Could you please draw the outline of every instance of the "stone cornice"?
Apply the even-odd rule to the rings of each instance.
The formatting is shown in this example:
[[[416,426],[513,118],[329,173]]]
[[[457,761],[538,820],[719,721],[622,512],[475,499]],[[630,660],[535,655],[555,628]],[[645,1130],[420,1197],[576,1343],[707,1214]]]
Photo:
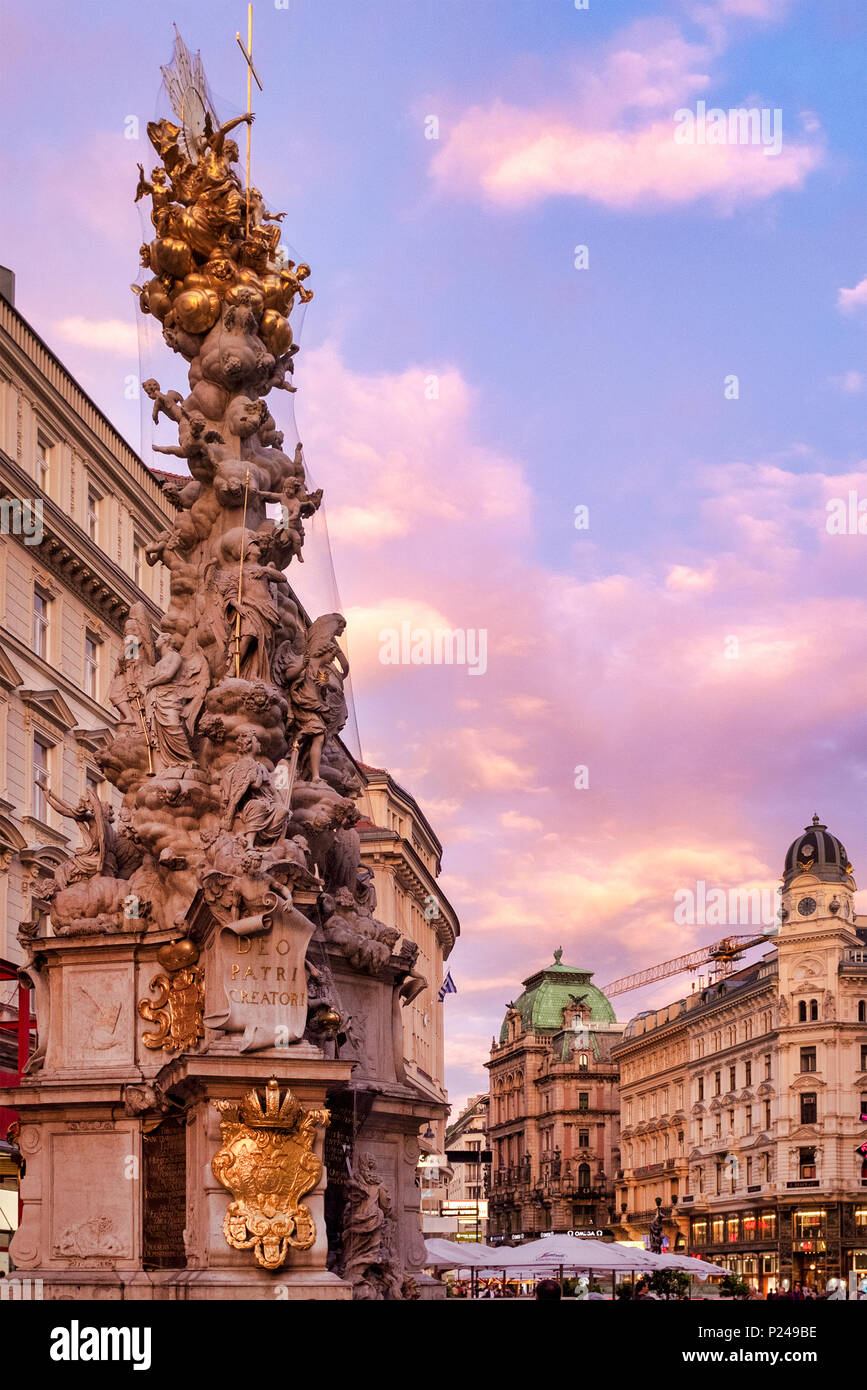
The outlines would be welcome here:
[[[442,855],[442,845],[417,802],[407,790],[395,782],[388,771],[363,765],[362,770],[366,783],[371,786],[384,785],[390,798],[399,804],[418,821],[430,843],[430,848],[437,861],[437,870],[439,871]]]
[[[33,397],[39,398],[47,422],[87,457],[100,463],[104,472],[130,497],[135,511],[148,514],[154,526],[161,530],[166,516],[171,520],[172,512],[155,479],[135,452],[21,315],[0,295],[0,348],[11,377],[19,379]]]
[[[424,913],[432,897],[440,905],[439,918],[428,919],[447,958],[455,944],[460,929],[456,913],[411,844],[387,830],[374,832],[368,829],[361,832],[363,863],[379,864],[388,870]]]
[[[117,632],[122,632],[123,623],[133,603],[144,602],[156,622],[161,616],[160,610],[134,583],[131,578],[92,541],[86,533],[51,500],[43,495],[43,539],[40,545],[27,545],[12,536],[31,560],[55,574],[64,584],[78,594],[85,605],[94,610]],[[0,450],[0,495],[7,497],[30,498],[38,491],[31,477]]]

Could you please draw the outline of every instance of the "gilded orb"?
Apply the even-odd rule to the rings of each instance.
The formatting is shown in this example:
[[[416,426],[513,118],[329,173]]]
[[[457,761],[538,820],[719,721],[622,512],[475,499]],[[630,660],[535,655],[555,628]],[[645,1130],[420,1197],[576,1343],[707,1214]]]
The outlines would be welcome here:
[[[163,322],[171,306],[171,300],[162,281],[158,278],[153,278],[146,283],[141,291],[139,302],[142,312],[150,313]]]
[[[285,289],[278,274],[270,273],[263,278],[265,308],[283,313],[287,306],[287,297]]]
[[[158,274],[171,276],[181,280],[194,269],[194,265],[191,251],[186,242],[176,237],[162,237],[150,242],[150,259],[152,269]]]
[[[264,301],[261,284],[257,277],[253,276],[253,284],[243,278],[250,273],[241,269],[237,281],[225,291],[225,298],[228,303],[241,304],[250,309],[257,319],[261,317],[264,309]]]
[[[279,358],[287,353],[293,342],[292,331],[288,321],[283,315],[272,309],[264,311],[260,327],[260,335],[268,350],[275,358]]]
[[[200,953],[197,944],[188,938],[183,938],[163,945],[157,950],[157,958],[159,962],[166,970],[173,971],[192,966],[197,962]]]
[[[204,333],[213,326],[219,314],[220,300],[216,292],[210,288],[199,287],[185,290],[174,300],[173,305],[178,323],[187,333]]]

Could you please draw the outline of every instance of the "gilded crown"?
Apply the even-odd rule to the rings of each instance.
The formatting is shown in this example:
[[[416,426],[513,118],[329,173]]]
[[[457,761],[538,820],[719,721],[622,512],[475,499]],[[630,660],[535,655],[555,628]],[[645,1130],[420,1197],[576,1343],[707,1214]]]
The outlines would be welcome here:
[[[272,1076],[265,1088],[265,1103],[264,1110],[259,1093],[255,1087],[246,1095],[239,1108],[239,1117],[246,1124],[254,1128],[268,1128],[291,1129],[295,1127],[302,1113],[302,1107],[288,1087],[281,1099],[279,1082]]]

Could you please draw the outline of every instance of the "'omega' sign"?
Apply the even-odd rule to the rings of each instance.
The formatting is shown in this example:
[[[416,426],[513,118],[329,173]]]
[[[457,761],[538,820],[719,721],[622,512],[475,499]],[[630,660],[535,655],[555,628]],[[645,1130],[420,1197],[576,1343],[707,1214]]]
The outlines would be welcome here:
[[[539,1233],[539,1238],[543,1239],[558,1234],[564,1234],[571,1237],[584,1238],[602,1238],[611,1233],[605,1228],[599,1228],[597,1229],[571,1229],[565,1232],[561,1233],[551,1231]]]

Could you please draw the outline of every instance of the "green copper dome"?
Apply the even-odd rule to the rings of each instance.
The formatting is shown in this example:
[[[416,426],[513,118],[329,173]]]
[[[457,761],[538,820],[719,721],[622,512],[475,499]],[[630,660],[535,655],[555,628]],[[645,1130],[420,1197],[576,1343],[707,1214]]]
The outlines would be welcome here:
[[[536,973],[524,981],[524,992],[510,1007],[520,1011],[524,1031],[555,1031],[563,1028],[563,1010],[576,1001],[585,1003],[590,1010],[590,1028],[594,1022],[616,1022],[616,1016],[609,1001],[602,991],[591,983],[592,973],[561,964],[562,948],[554,951],[554,962]],[[500,1036],[500,1043],[508,1041],[508,1021],[504,1020]]]

